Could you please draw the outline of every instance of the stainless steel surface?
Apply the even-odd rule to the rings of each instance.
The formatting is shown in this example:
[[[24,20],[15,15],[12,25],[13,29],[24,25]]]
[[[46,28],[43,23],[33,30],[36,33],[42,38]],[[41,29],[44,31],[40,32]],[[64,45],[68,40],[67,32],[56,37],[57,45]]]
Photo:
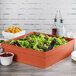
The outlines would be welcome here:
[[[68,57],[55,64],[45,69],[43,69],[29,65],[24,64],[22,63],[14,62],[12,65],[8,66],[4,66],[0,65],[0,76],[76,76],[76,62],[72,61],[71,58],[72,57]]]

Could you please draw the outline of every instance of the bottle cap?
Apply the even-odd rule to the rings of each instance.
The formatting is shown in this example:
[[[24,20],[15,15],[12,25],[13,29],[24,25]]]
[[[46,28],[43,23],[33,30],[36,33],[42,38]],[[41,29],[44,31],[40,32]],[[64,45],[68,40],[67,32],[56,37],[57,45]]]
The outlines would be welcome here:
[[[63,23],[63,19],[60,19],[60,23]]]
[[[54,22],[57,22],[56,16],[54,19]]]

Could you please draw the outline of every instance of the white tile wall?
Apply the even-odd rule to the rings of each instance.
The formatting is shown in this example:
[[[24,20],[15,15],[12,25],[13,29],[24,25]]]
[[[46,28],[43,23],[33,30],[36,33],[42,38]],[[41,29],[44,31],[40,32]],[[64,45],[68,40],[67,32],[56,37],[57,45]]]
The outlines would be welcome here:
[[[1,35],[1,30],[6,29],[11,26],[14,25],[14,26],[18,26],[23,29],[26,30],[27,33],[33,31],[43,32],[47,33],[51,33],[51,26],[53,23],[53,19],[55,15],[57,9],[60,9],[61,10],[64,21],[64,24],[67,30],[69,30],[76,31],[76,24],[75,26],[76,22],[76,0],[0,0],[0,33]]]

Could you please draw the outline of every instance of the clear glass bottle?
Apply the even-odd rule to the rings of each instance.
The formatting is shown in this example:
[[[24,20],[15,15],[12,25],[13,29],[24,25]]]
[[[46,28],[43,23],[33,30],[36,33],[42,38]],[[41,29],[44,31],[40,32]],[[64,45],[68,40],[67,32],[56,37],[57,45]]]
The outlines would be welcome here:
[[[57,35],[60,36],[60,28],[61,30],[60,25],[60,19],[62,19],[62,16],[60,10],[58,10],[58,22],[57,31]]]
[[[63,37],[65,36],[65,28],[63,24],[63,19],[60,19],[60,34],[59,35]]]
[[[57,20],[55,16],[54,20],[54,24],[52,28],[52,35],[57,35]]]

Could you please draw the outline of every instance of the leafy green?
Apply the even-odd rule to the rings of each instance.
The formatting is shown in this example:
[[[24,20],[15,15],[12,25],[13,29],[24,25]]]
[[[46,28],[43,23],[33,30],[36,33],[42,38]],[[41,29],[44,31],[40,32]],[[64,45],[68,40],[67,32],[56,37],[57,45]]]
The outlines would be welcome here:
[[[0,40],[0,43],[5,42],[4,40]]]
[[[11,40],[8,42],[6,43],[13,45],[19,46],[25,48],[29,48],[40,51],[44,51],[46,48],[47,50],[53,40],[56,39],[56,43],[53,48],[55,48],[63,44],[65,45],[68,41],[63,38],[60,36],[58,38],[54,36],[54,37],[46,35],[42,33],[33,33],[35,34],[31,34],[27,36],[26,36],[23,38],[15,40]]]

